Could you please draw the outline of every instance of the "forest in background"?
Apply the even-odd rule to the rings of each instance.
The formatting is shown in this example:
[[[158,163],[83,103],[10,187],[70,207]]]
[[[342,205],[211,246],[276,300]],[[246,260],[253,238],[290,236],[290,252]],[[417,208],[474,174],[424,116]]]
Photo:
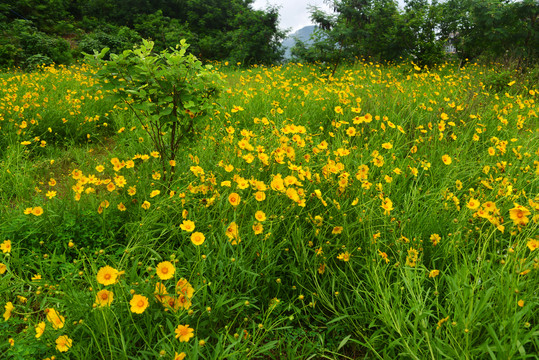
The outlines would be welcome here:
[[[86,0],[5,0],[0,6],[0,67],[18,67],[29,69],[44,63],[68,64],[80,58],[83,52],[90,53],[108,46],[113,54],[131,48],[143,38],[153,40],[158,51],[174,46],[183,38],[191,45],[190,51],[202,60],[218,60],[247,65],[280,63],[284,60],[282,42],[287,33],[279,28],[279,9],[273,6],[261,11],[253,8],[254,0]],[[333,13],[326,13],[314,7],[310,8],[313,21],[317,26],[311,45],[298,40],[292,52],[292,60],[304,62],[320,61],[336,64],[341,60],[369,59],[373,61],[413,61],[421,66],[434,64],[446,60],[449,54],[462,62],[469,60],[497,61],[522,67],[536,64],[539,58],[539,2],[535,0],[512,1],[508,0],[405,0],[405,8],[399,8],[397,0],[332,0]]]

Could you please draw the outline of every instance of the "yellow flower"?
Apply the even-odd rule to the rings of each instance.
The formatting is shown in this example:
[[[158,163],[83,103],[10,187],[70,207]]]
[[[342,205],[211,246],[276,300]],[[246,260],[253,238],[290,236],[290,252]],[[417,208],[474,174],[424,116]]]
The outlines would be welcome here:
[[[119,203],[117,207],[119,211],[126,211],[126,207],[123,203]]]
[[[478,208],[479,208],[480,204],[481,203],[477,200],[473,198],[471,198],[466,205],[469,209],[474,210]]]
[[[332,234],[341,234],[343,230],[343,227],[341,226],[335,226],[332,231]]]
[[[266,220],[266,214],[262,211],[260,210],[256,212],[255,215],[254,215],[257,221],[262,222]]]
[[[103,165],[99,165],[95,167],[96,171],[100,172],[100,173],[104,171],[104,169],[105,169]]]
[[[136,186],[132,186],[128,188],[128,195],[133,196],[136,194]]]
[[[63,336],[58,337],[56,341],[56,349],[61,352],[67,352],[72,345],[72,339],[71,339],[66,335],[61,335]]]
[[[439,273],[439,270],[433,270],[429,272],[429,278],[433,278],[439,275],[440,271]]]
[[[3,315],[5,321],[9,321],[8,320],[11,316],[12,311],[14,308],[14,306],[12,302],[7,302],[5,306],[5,311]]]
[[[537,250],[535,249],[539,248],[539,240],[535,239],[530,239],[527,243],[527,247],[532,251]]]
[[[152,198],[160,194],[160,190],[153,190],[150,194],[150,198]]]
[[[117,278],[120,273],[115,269],[108,265],[103,267],[98,271],[97,276],[97,282],[105,286],[113,284],[117,282]]]
[[[38,338],[39,338],[43,335],[46,325],[46,323],[44,322],[40,322],[35,328],[36,333],[35,337]]]
[[[523,307],[525,302],[523,299],[520,299],[517,304],[518,304],[519,307]]]
[[[40,207],[34,207],[32,210],[32,214],[36,216],[41,216],[43,213],[43,209]]]
[[[186,356],[186,353],[184,352],[179,353],[179,354],[175,352],[174,360],[184,360]]]
[[[177,282],[176,287],[176,293],[178,294],[182,294],[188,298],[192,298],[194,294],[194,289],[191,285],[185,278],[182,278]]]
[[[255,222],[252,226],[253,231],[255,235],[262,234],[263,232],[263,225],[261,223],[257,222]]]
[[[10,240],[6,240],[1,244],[0,245],[0,251],[1,249],[3,253],[10,253],[11,251],[11,242]]]
[[[351,254],[348,252],[343,252],[345,253],[341,253],[337,256],[337,260],[338,259],[342,261],[344,261],[346,262],[350,260]]]
[[[60,329],[64,327],[65,322],[65,318],[61,315],[53,308],[49,308],[45,310],[46,312],[46,317],[48,321],[52,324],[54,329]]]
[[[205,240],[205,236],[200,232],[196,232],[192,234],[191,235],[191,240],[194,245],[199,246],[203,244]]]
[[[142,295],[135,294],[131,300],[130,299],[130,303],[131,309],[130,307],[131,312],[139,314],[142,314],[146,309],[149,305],[148,298]]]
[[[530,220],[526,217],[532,213],[525,207],[516,203],[515,202],[515,207],[509,210],[511,219],[515,225],[520,225],[525,226],[529,221]]]
[[[440,242],[441,238],[438,234],[432,234],[430,237],[430,239],[432,243],[433,246],[435,246]]]
[[[5,264],[1,263],[0,264],[0,275],[4,274],[7,270],[7,266]]]
[[[392,149],[393,147],[393,145],[389,142],[385,143],[383,143],[382,146],[382,148],[387,149]]]
[[[149,209],[151,205],[150,202],[146,201],[145,200],[141,206],[143,209],[147,210]]]
[[[57,195],[57,192],[55,191],[48,191],[46,194],[46,196],[50,199],[51,199]]]
[[[165,262],[161,262],[157,265],[156,270],[158,277],[162,280],[167,280],[172,278],[175,272],[175,268],[173,264],[172,263],[168,261],[163,261]]]
[[[450,165],[452,163],[452,159],[451,158],[449,155],[446,154],[442,156],[442,160],[445,165]]]
[[[233,206],[237,206],[241,202],[241,198],[239,194],[235,193],[231,193],[228,198],[229,203]]]
[[[188,342],[193,336],[194,338],[194,329],[190,328],[189,325],[178,325],[178,326],[175,330],[176,335],[174,336],[177,338],[182,342]]]
[[[236,222],[232,222],[228,227],[225,234],[231,243],[232,245],[236,245],[241,241],[239,237],[239,231]]]
[[[194,231],[195,227],[195,223],[193,221],[189,220],[184,220],[180,226],[180,230],[181,229],[185,231],[190,232]]]
[[[254,194],[256,200],[260,202],[265,200],[266,198],[266,194],[263,192],[261,191],[259,191]]]
[[[101,307],[110,306],[113,300],[113,292],[105,289],[103,289],[96,294],[95,304],[99,307]]]
[[[390,211],[393,210],[393,205],[392,201],[388,198],[385,198],[381,206],[384,210],[384,215],[390,215]]]

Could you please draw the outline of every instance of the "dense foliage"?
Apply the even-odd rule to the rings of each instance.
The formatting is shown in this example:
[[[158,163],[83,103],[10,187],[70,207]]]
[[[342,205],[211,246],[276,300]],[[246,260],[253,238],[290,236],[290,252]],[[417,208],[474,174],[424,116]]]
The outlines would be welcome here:
[[[432,65],[444,60],[445,52],[453,52],[462,61],[467,61],[481,57],[485,60],[502,60],[510,62],[517,62],[517,66],[526,66],[539,61],[539,2],[532,0],[509,1],[501,0],[449,0],[443,1],[431,0],[405,0],[404,9],[399,9],[397,0],[333,0],[334,13],[328,14],[314,8],[312,12],[312,18],[319,26],[313,47],[300,42],[292,51],[297,59],[305,61],[319,60],[333,62],[341,58],[370,58],[375,60],[398,61],[409,59],[421,65]]]
[[[204,60],[226,60],[251,64],[256,63],[272,63],[281,60],[283,53],[279,43],[285,35],[278,27],[278,10],[269,6],[265,11],[252,9],[252,0],[233,0],[225,1],[203,0],[144,0],[130,1],[116,0],[112,1],[94,0],[85,1],[73,0],[54,0],[45,2],[37,0],[5,0],[0,5],[0,67],[31,67],[36,64],[67,63],[80,56],[81,51],[89,53],[107,47],[116,52],[131,48],[143,38],[154,40],[157,50],[173,47],[183,39],[191,44],[191,49],[196,56]]]

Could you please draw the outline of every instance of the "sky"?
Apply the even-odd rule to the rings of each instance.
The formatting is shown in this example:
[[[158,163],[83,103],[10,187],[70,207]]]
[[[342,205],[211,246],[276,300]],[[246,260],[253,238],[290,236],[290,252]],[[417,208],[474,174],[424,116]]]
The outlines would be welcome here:
[[[310,18],[310,13],[308,9],[308,5],[314,5],[327,12],[331,11],[329,6],[322,0],[255,0],[253,7],[254,9],[261,10],[266,9],[268,5],[274,5],[280,7],[279,11],[280,15],[280,25],[281,29],[291,29],[291,33],[292,33],[306,26],[313,24]]]
[[[268,5],[273,5],[279,7],[280,19],[280,28],[284,30],[290,29],[292,33],[300,29],[305,26],[314,25],[310,19],[310,13],[308,9],[308,5],[313,5],[318,7],[326,12],[331,12],[331,8],[322,0],[255,0],[253,4],[253,9],[262,10],[266,9]],[[401,7],[404,2],[403,0],[398,0]]]

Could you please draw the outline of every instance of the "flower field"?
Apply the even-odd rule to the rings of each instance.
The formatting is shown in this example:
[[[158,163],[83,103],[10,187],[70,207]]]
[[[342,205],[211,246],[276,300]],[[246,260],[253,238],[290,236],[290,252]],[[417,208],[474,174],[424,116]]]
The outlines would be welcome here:
[[[539,256],[539,83],[533,77],[476,64],[460,68],[448,62],[430,70],[413,64],[385,65],[362,62],[342,66],[332,78],[326,66],[295,64],[244,68],[217,63],[213,71],[219,73],[226,84],[213,113],[196,119],[196,134],[184,140],[178,154],[165,171],[146,127],[140,125],[127,104],[115,103],[98,84],[89,67],[46,67],[35,73],[0,72],[0,304],[4,311],[0,324],[0,359],[15,359],[533,359],[539,351]]]

